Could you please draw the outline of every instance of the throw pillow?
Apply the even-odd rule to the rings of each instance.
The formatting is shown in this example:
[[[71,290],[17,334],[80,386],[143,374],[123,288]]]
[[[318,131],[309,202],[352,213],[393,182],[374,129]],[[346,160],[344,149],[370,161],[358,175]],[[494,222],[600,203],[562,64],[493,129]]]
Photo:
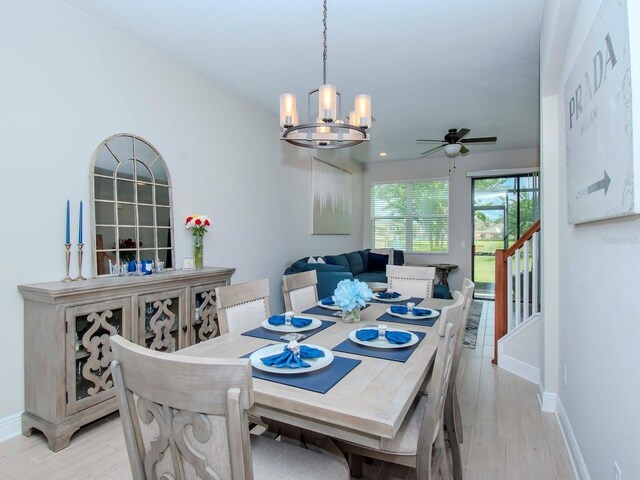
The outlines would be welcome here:
[[[350,271],[350,266],[348,262],[346,257],[343,255],[328,255],[324,257],[324,259],[327,264],[338,265],[344,267],[345,271]]]
[[[364,272],[364,268],[361,256],[360,256],[359,252],[355,251],[356,252],[352,252],[344,254],[349,264],[349,270],[353,273],[351,274],[357,275]]]
[[[314,257],[309,257],[308,261],[306,262],[312,264],[318,263]]]
[[[389,255],[385,255],[369,252],[368,254],[367,271],[372,272],[385,272],[389,259]]]
[[[317,263],[325,264],[326,263],[322,257],[318,257],[317,259]]]

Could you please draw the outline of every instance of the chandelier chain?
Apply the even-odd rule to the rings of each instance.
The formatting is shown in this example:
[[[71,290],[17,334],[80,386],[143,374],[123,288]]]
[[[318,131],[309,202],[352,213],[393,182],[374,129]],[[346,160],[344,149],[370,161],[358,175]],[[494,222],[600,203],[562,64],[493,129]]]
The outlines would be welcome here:
[[[323,3],[323,84],[326,84],[326,71],[327,49],[327,0],[324,0]]]

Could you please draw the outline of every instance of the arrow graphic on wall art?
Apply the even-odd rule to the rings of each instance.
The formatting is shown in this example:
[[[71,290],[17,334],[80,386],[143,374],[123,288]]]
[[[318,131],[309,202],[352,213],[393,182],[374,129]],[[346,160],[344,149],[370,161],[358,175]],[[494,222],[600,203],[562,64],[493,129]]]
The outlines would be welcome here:
[[[591,194],[600,190],[604,189],[604,194],[606,196],[611,180],[605,169],[604,174],[604,178],[590,185],[585,189],[581,190],[577,193],[576,198],[579,199],[584,196]]]

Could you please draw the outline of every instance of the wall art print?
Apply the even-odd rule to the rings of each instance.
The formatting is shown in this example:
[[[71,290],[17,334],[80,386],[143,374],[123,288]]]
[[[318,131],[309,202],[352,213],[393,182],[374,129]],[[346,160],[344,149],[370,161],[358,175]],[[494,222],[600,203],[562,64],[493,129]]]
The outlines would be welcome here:
[[[629,42],[629,27],[626,0],[604,0],[565,85],[565,106],[568,210],[568,222],[574,224],[640,213],[640,203],[636,197],[640,193],[638,165],[633,156],[632,93]]]
[[[317,158],[312,158],[312,234],[352,234],[352,174],[344,169],[337,167]]]

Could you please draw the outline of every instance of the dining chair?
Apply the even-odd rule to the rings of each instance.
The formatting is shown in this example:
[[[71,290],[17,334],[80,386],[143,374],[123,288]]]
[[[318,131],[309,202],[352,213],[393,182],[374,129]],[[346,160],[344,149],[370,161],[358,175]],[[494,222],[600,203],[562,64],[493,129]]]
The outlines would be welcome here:
[[[447,480],[451,478],[446,451],[443,426],[444,407],[458,331],[453,323],[448,323],[444,331],[444,336],[439,339],[430,385],[429,395],[417,397],[395,436],[391,439],[384,439],[379,449],[367,447],[344,441],[337,441],[338,447],[344,452],[349,453],[351,461],[357,464],[363,457],[367,457],[416,468],[416,480],[429,480],[440,478]]]
[[[462,313],[460,328],[460,334],[457,339],[452,368],[452,381],[450,382],[451,408],[446,410],[445,426],[447,429],[452,452],[452,456],[459,456],[459,450],[458,444],[463,443],[463,428],[457,390],[457,380],[460,374],[460,364],[462,348],[471,306],[475,288],[475,283],[465,277],[462,287],[462,294],[464,298],[464,307]],[[460,462],[456,463],[454,460],[453,466],[454,480],[462,480],[462,467]],[[458,452],[454,452],[456,448]]]
[[[300,311],[312,307],[317,304],[318,300],[317,287],[317,275],[315,270],[303,272],[283,276],[283,285],[282,287],[286,311]]]
[[[324,440],[323,448],[314,445],[312,449],[306,449],[248,433],[247,410],[254,404],[250,360],[227,358],[222,359],[191,357],[154,351],[132,343],[119,336],[112,336],[110,342],[114,359],[111,364],[127,449],[134,480],[164,479],[185,480],[238,480],[288,478],[323,479],[328,478],[349,479],[349,471],[345,460],[335,446]]]
[[[221,335],[234,331],[240,331],[259,326],[260,322],[264,320],[270,316],[269,297],[269,283],[267,279],[257,281],[215,288],[219,326]]]
[[[435,273],[436,269],[433,267],[405,266],[387,265],[386,270],[388,285],[390,289],[397,292],[415,297],[426,298],[432,298],[434,285]]]

